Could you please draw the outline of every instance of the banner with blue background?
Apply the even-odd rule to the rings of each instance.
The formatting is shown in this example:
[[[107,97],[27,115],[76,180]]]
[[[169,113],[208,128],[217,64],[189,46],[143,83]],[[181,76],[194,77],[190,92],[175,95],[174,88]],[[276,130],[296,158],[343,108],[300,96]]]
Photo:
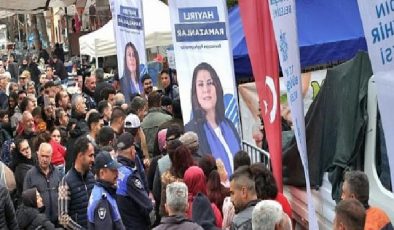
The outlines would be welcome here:
[[[241,143],[238,132],[240,124],[238,111],[232,54],[229,38],[228,19],[226,4],[224,0],[174,0],[169,1],[173,41],[183,117],[185,125],[185,131],[194,131],[199,137],[199,154],[211,154],[217,159],[222,160],[228,173],[233,174],[233,157],[241,148]]]
[[[124,94],[127,102],[129,101],[130,95],[144,92],[140,80],[143,74],[147,73],[146,57],[144,37],[144,27],[142,7],[142,0],[110,0],[110,4],[114,26],[114,30],[116,41],[118,67],[118,71],[122,93]]]
[[[300,156],[304,170],[306,182],[308,205],[308,215],[309,229],[318,229],[318,227],[313,200],[311,193],[309,174],[307,150],[306,146],[305,123],[304,116],[301,74],[300,59],[297,32],[295,1],[293,0],[267,0],[269,4],[270,10],[280,62],[281,67],[285,81],[288,101],[294,126],[294,131]]]

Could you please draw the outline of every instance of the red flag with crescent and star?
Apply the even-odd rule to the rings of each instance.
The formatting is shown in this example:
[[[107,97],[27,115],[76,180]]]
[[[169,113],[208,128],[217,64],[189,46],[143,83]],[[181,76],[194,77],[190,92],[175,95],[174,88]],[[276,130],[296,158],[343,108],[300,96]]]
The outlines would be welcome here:
[[[239,4],[242,21],[247,45],[259,98],[259,102],[261,114],[263,121],[270,154],[273,172],[279,191],[283,192],[282,177],[282,147],[281,124],[279,89],[279,62],[274,33],[267,0],[240,0]]]

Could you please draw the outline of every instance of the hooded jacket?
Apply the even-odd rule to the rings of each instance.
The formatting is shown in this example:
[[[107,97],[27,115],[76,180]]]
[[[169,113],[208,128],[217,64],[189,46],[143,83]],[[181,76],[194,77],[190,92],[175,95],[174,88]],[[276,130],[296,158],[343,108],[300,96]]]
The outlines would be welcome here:
[[[18,209],[16,213],[17,218],[20,229],[43,229],[50,230],[55,229],[54,225],[50,222],[46,215],[42,213],[37,209],[37,205],[36,190],[35,188],[25,190],[22,194],[22,205]]]

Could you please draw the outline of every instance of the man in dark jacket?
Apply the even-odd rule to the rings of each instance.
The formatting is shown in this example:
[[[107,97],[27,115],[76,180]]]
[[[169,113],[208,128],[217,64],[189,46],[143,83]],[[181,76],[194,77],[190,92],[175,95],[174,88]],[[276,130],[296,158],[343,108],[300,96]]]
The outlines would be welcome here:
[[[255,183],[254,178],[249,166],[241,166],[235,171],[230,180],[230,188],[231,200],[234,205],[236,215],[233,220],[230,229],[233,230],[252,230],[252,213],[255,206],[258,202],[257,196],[255,188]]]
[[[87,210],[89,198],[95,182],[94,177],[90,170],[94,162],[94,148],[86,136],[81,136],[75,143],[76,151],[77,153],[73,168],[69,170],[62,180],[59,187],[58,202],[58,209],[59,223],[66,229],[80,229],[87,228]]]
[[[125,228],[122,221],[116,201],[116,186],[118,174],[118,168],[122,166],[115,160],[114,161],[108,152],[102,151],[95,158],[95,172],[98,179],[94,187],[89,201],[88,212],[88,228],[93,230],[104,229],[124,230]]]
[[[15,230],[19,229],[18,226],[15,215],[15,211],[8,191],[5,187],[0,185],[0,229],[4,229]]]
[[[119,155],[118,160],[122,165],[119,169],[118,185],[117,192],[117,202],[122,219],[126,228],[129,229],[137,229],[142,230],[150,228],[150,213],[153,208],[152,202],[148,194],[148,187],[142,163],[136,153],[133,138],[131,134],[126,132],[119,137],[117,145]]]
[[[96,109],[97,105],[96,101],[94,99],[94,95],[96,87],[96,77],[93,75],[89,76],[86,76],[85,78],[85,82],[83,88],[83,97],[85,98],[85,102],[87,109],[88,110],[92,109]]]
[[[113,86],[104,80],[104,73],[103,69],[99,68],[95,70],[96,82],[96,86],[94,94],[94,100],[98,103],[102,100],[104,99],[104,95],[102,95],[103,89],[108,88],[112,88],[113,90]]]
[[[148,97],[148,103],[149,111],[148,113],[144,118],[141,124],[141,126],[147,138],[148,151],[150,155],[150,157],[153,157],[155,136],[156,136],[160,126],[161,125],[166,122],[172,119],[172,117],[164,112],[161,108],[161,95],[159,92],[155,91],[151,93],[150,93]]]
[[[167,211],[168,211],[169,215],[168,217],[163,217],[161,221],[159,226],[153,229],[156,230],[173,230],[177,229],[192,230],[202,230],[203,228],[197,224],[186,218],[185,213],[187,209],[188,205],[188,189],[186,185],[182,182],[174,182],[166,186],[166,202],[165,206]]]
[[[58,217],[57,213],[58,207],[58,186],[60,182],[61,178],[60,172],[54,168],[51,164],[52,154],[52,148],[50,144],[46,143],[42,143],[39,147],[37,155],[38,159],[38,165],[30,169],[27,173],[24,182],[23,190],[29,189],[35,187],[42,196],[45,207],[45,213],[52,223],[56,224],[58,221]]]
[[[64,64],[60,58],[56,55],[53,55],[54,66],[53,64],[53,66],[55,70],[55,74],[60,77],[61,80],[64,80],[68,78],[68,74],[65,68]]]

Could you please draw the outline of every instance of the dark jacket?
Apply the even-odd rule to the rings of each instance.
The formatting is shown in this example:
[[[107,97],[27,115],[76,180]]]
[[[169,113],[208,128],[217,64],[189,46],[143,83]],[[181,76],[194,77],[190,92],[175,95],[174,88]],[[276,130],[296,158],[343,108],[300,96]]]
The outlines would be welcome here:
[[[259,201],[260,200],[253,200],[255,201],[250,201],[247,205],[244,210],[235,215],[230,227],[230,230],[252,230],[252,213],[254,208]]]
[[[16,214],[17,216],[19,227],[22,229],[54,229],[54,225],[49,221],[46,215],[41,213],[45,207],[44,205],[40,211],[37,207],[37,188],[31,188],[23,191],[22,196],[22,205],[20,205]]]
[[[35,187],[41,195],[43,199],[43,202],[46,208],[45,213],[52,223],[57,223],[58,217],[58,186],[60,182],[61,178],[60,172],[51,165],[49,173],[47,177],[38,166],[31,168],[27,173],[24,182],[24,187],[23,185],[24,190]]]
[[[199,193],[193,198],[192,209],[192,220],[204,228],[204,230],[216,230],[216,221],[214,211],[212,210],[211,203],[207,197],[201,193]]]
[[[130,96],[134,94],[139,93],[134,89],[133,91],[131,84],[131,78],[128,76],[123,76],[120,80],[121,90],[125,97],[125,99],[126,103],[130,102]],[[143,92],[143,89],[141,84],[139,80],[138,85],[140,92]]]
[[[6,187],[0,186],[0,229],[6,229],[15,230],[19,229],[18,226],[16,219],[14,207],[13,205],[8,191]]]
[[[211,154],[212,153],[206,134],[205,135],[204,124],[205,120],[198,121],[194,119],[193,119],[185,125],[185,132],[190,131],[192,131],[196,133],[199,138],[199,152],[198,150],[199,155]],[[226,118],[225,120],[228,125],[232,130],[234,134],[238,133],[233,124],[230,120]],[[235,135],[238,140],[238,143],[240,143],[239,135]]]
[[[16,186],[17,192],[17,197],[21,197],[20,196],[23,190],[23,185],[25,178],[26,175],[29,170],[34,167],[34,162],[28,163],[29,162],[24,162],[22,163],[18,163],[16,166],[14,175],[15,175]]]
[[[39,53],[38,59],[39,61],[42,57],[47,65],[49,59],[49,55],[47,51],[45,49],[41,49]]]
[[[80,225],[85,228],[87,228],[87,209],[90,195],[94,185],[95,181],[93,174],[90,171],[84,175],[81,175],[74,167],[69,170],[62,180],[62,184],[67,183],[69,190],[69,198],[68,215],[75,221]]]
[[[17,80],[19,76],[18,71],[19,68],[17,63],[9,63],[8,66],[8,72],[10,72],[11,76],[11,78]]]
[[[24,205],[20,205],[16,213],[17,218],[20,230],[21,229],[32,230],[39,229],[43,229],[50,230],[55,229],[55,228],[54,224],[50,221],[44,213],[40,213],[38,209],[31,207],[26,206]]]
[[[140,230],[149,229],[150,223],[150,217],[149,215],[153,208],[152,203],[148,195],[148,187],[142,165],[138,157],[136,157],[136,162],[121,156],[118,156],[118,161],[123,165],[119,169],[118,185],[117,192],[117,203],[124,224],[127,229],[138,229]]]
[[[67,78],[68,76],[68,74],[65,68],[64,63],[60,60],[58,59],[56,63],[54,63],[55,75],[59,76],[61,80],[63,80]]]
[[[85,135],[89,132],[86,122],[80,121],[78,121],[74,129],[69,132],[70,136],[66,145],[67,152],[66,163],[66,172],[71,169],[73,165],[77,154],[75,149],[75,145],[74,145],[76,141],[80,136]]]
[[[39,85],[40,84],[39,79],[39,75],[40,77],[41,72],[38,68],[38,65],[36,63],[32,62],[29,65],[28,71],[29,70],[31,75],[31,79],[34,83],[35,81],[35,85]]]
[[[102,100],[104,99],[102,93],[103,89],[106,88],[112,88],[114,87],[110,84],[104,81],[101,82],[97,82],[95,91],[94,96],[94,101],[95,99],[96,103],[98,103]]]
[[[184,216],[180,215],[174,215],[176,216],[163,217],[161,221],[159,226],[153,229],[155,230],[202,230],[203,228],[197,224],[188,219]]]
[[[97,105],[96,101],[94,99],[94,92],[90,92],[86,87],[84,87],[83,92],[83,94],[82,94],[85,99],[85,103],[87,108],[87,112],[88,111],[92,109],[96,109]]]

